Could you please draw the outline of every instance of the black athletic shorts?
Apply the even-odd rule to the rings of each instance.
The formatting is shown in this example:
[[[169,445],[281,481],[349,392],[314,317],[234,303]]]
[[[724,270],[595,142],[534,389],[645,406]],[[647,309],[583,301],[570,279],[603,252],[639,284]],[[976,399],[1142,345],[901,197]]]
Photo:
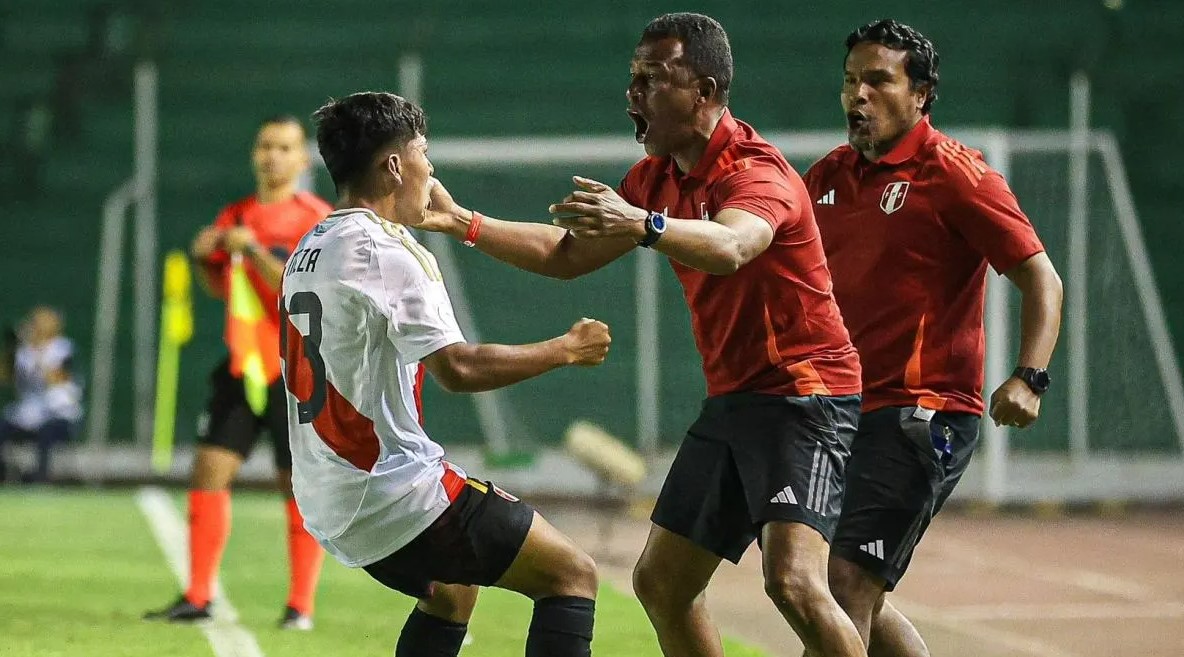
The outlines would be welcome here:
[[[820,396],[794,397],[749,393],[735,393],[705,399],[700,416],[688,432],[669,471],[651,518],[656,525],[685,537],[712,553],[736,563],[767,522],[775,521],[801,522],[818,530],[829,542],[838,519],[844,487],[844,468],[856,430],[860,407],[860,396]]]
[[[847,484],[839,526],[832,545],[832,553],[857,564],[885,580],[887,591],[893,590],[907,568],[914,550],[933,518],[941,508],[966,470],[978,440],[979,416],[966,413],[934,412],[912,406],[882,408],[863,414],[847,468]]]
[[[266,430],[272,443],[275,466],[282,470],[292,470],[292,461],[288,432],[286,398],[282,376],[269,387],[267,406],[262,416],[255,416],[246,398],[243,379],[231,375],[228,359],[218,365],[209,377],[210,395],[206,409],[199,418],[197,429],[197,441],[199,445],[218,446],[238,453],[245,461],[250,455],[262,431]]]
[[[496,583],[509,568],[521,549],[533,522],[534,508],[488,482],[482,482],[469,478],[450,506],[436,521],[404,547],[382,559],[363,567],[366,572],[383,585],[412,597],[425,600],[431,596],[433,583],[491,586]]]

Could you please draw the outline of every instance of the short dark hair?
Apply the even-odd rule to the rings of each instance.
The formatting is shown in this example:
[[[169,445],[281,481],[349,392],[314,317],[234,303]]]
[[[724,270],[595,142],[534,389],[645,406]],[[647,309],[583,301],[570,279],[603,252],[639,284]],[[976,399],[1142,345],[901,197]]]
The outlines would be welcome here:
[[[859,43],[876,43],[895,50],[907,51],[905,66],[911,87],[915,90],[924,85],[928,86],[928,96],[921,110],[923,114],[929,114],[932,105],[938,98],[936,91],[939,80],[939,56],[932,42],[918,31],[893,19],[882,19],[867,24],[854,30],[846,39],[847,54]]]
[[[303,131],[304,129],[304,123],[297,117],[290,114],[275,114],[266,117],[260,121],[258,128],[261,129],[270,125],[294,125],[298,127]]]
[[[419,135],[426,134],[426,119],[422,109],[414,103],[394,94],[383,92],[358,92],[339,100],[331,99],[313,114],[318,148],[336,188],[340,191],[342,186],[357,183],[379,150],[394,143],[400,148]]]
[[[640,42],[644,42],[674,37],[678,38],[683,45],[685,62],[696,75],[712,77],[716,80],[720,101],[727,104],[733,73],[733,58],[727,33],[719,22],[707,15],[681,12],[664,14],[654,19],[644,28]]]

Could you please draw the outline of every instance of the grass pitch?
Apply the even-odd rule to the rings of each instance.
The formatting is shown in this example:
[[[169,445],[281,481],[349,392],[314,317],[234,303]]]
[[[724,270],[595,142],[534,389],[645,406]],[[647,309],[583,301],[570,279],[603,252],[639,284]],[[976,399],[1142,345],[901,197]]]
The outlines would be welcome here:
[[[141,622],[141,613],[174,600],[179,588],[134,500],[133,491],[104,492],[0,489],[0,653],[7,657],[75,657],[80,654],[107,657],[208,657],[214,653],[204,635],[196,628]],[[278,496],[251,492],[234,494],[232,531],[223,564],[222,583],[245,628],[254,633],[264,654],[269,657],[305,655],[391,655],[400,628],[414,601],[379,585],[361,571],[348,569],[326,558],[312,632],[280,632],[275,626],[285,601],[287,586],[287,560],[284,511]],[[483,590],[470,627],[474,642],[461,651],[462,657],[521,657],[532,604],[524,598],[501,590]],[[653,632],[639,604],[632,597],[604,586],[598,600],[594,654],[615,657],[661,657]],[[728,657],[765,657],[765,653],[726,639]],[[179,514],[185,516],[184,497],[180,492],[173,498]]]

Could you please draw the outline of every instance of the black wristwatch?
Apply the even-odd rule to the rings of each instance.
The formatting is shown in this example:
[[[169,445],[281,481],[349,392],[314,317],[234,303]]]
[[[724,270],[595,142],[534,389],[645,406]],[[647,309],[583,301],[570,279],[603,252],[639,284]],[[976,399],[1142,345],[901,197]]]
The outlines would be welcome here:
[[[1048,390],[1050,383],[1050,377],[1046,369],[1025,367],[1017,367],[1013,372],[1012,376],[1020,379],[1025,382],[1032,391],[1039,396],[1044,394]]]
[[[666,229],[666,218],[662,213],[656,212],[650,212],[645,220],[646,237],[637,243],[639,246],[649,248],[660,239]]]

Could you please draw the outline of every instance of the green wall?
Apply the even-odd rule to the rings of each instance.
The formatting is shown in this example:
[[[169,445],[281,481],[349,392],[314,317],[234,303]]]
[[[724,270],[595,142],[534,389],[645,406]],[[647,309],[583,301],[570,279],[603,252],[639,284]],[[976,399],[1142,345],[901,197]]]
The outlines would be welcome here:
[[[731,35],[736,63],[733,111],[763,131],[840,127],[837,99],[844,37],[851,27],[886,14],[912,24],[931,36],[942,55],[942,80],[934,117],[939,125],[1065,126],[1070,71],[1085,66],[1094,77],[1094,124],[1114,130],[1122,143],[1171,327],[1178,339],[1184,335],[1184,264],[1174,255],[1181,236],[1176,210],[1184,201],[1172,161],[1184,141],[1184,122],[1178,119],[1184,88],[1178,73],[1184,2],[1127,2],[1121,11],[1109,11],[1098,2],[1037,3],[1015,0],[996,2],[703,2],[693,7],[667,2],[534,2],[510,3],[343,0],[321,3],[221,0],[185,0],[160,13],[129,1],[124,29],[145,32],[135,40],[159,62],[161,115],[160,228],[162,249],[186,247],[193,233],[226,203],[253,191],[247,155],[258,119],[278,111],[307,116],[328,97],[362,89],[396,89],[399,56],[413,50],[423,57],[431,137],[503,134],[629,134],[632,128],[623,111],[630,51],[647,19],[663,11],[690,8],[718,16]],[[0,273],[6,281],[0,320],[12,320],[34,302],[51,302],[67,309],[71,334],[89,350],[100,205],[106,192],[131,172],[130,119],[126,80],[99,72],[84,80],[82,134],[52,143],[42,192],[25,201],[6,191],[0,205],[6,239]],[[573,416],[591,417],[627,437],[634,433],[633,259],[571,284],[547,281],[509,270],[468,251],[457,252],[483,339],[513,343],[550,337],[584,314],[611,321],[617,339],[609,362],[599,370],[561,372],[508,391],[516,443],[554,442]],[[53,97],[55,55],[84,46],[86,12],[99,0],[9,0],[0,14],[0,120],[21,96]],[[695,412],[704,387],[674,276],[662,271],[662,438],[676,442]],[[495,215],[541,217],[547,203],[566,193],[569,168],[488,171],[438,170],[460,200]],[[184,352],[178,436],[189,441],[194,417],[204,402],[206,372],[221,358],[221,309],[213,301],[199,300],[195,342]],[[429,391],[429,426],[445,443],[480,440],[470,399]],[[122,344],[115,434],[128,434],[128,345]],[[625,168],[600,166],[580,170],[614,182]],[[1104,294],[1093,307],[1097,313],[1128,312]],[[1124,340],[1120,332],[1091,338],[1100,352],[1115,353],[1107,341]],[[1121,276],[1111,276],[1098,293],[1123,295]],[[1052,202],[1041,221],[1056,227],[1058,205]],[[1063,407],[1063,384],[1046,401],[1050,408]],[[1056,444],[1052,435],[1030,441],[1035,447]],[[1023,184],[1041,188],[1040,171]],[[1060,237],[1046,236],[1052,250]]]

